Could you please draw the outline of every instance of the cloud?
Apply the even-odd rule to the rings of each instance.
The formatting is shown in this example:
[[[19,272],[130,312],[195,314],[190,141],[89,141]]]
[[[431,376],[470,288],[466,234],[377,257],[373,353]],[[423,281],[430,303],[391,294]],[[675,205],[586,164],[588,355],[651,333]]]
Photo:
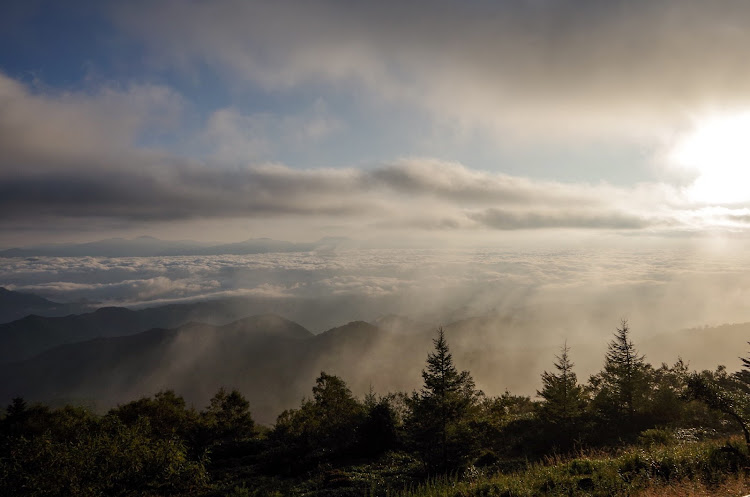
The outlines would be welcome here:
[[[208,118],[201,138],[208,146],[211,158],[218,161],[234,163],[263,160],[274,156],[280,149],[305,146],[329,137],[343,128],[343,123],[327,111],[325,103],[319,99],[312,108],[295,115],[279,115],[271,113],[257,113],[246,115],[231,107],[215,110]]]
[[[558,210],[547,212],[518,212],[496,209],[488,209],[482,212],[470,215],[471,218],[490,228],[508,230],[519,229],[560,228],[575,228],[598,229],[602,228],[615,229],[638,229],[648,227],[650,223],[646,219],[614,212],[605,214],[571,210]]]
[[[126,280],[113,283],[75,283],[67,281],[57,281],[39,284],[30,284],[17,287],[24,291],[44,295],[64,296],[65,300],[72,301],[79,301],[83,299],[93,301],[107,300],[113,302],[134,302],[151,301],[170,298],[174,299],[184,297],[209,294],[220,285],[216,280],[203,281],[195,279],[191,280],[183,279],[170,279],[164,276],[156,276],[151,278],[139,280]]]
[[[107,168],[112,164],[119,164],[124,168],[135,168],[138,164],[129,160],[138,154],[133,145],[145,133],[155,133],[174,126],[182,111],[183,99],[168,87],[152,85],[134,85],[124,88],[104,86],[91,92],[34,92],[18,82],[0,73],[0,151],[0,179],[25,173],[30,177],[36,177],[42,172],[58,173],[71,171]],[[146,160],[146,154],[142,152],[141,162]]]
[[[123,91],[105,88],[93,93],[38,94],[6,77],[0,75],[0,98],[3,102],[0,123],[2,147],[8,152],[0,156],[0,218],[4,231],[27,230],[45,223],[50,226],[71,225],[71,219],[120,226],[203,219],[314,219],[315,223],[400,230],[503,230],[561,228],[621,230],[694,228],[701,218],[688,213],[693,207],[680,189],[661,184],[643,184],[621,188],[603,183],[566,183],[537,180],[472,169],[458,162],[416,157],[344,168],[299,169],[271,162],[241,160],[262,150],[275,129],[288,140],[314,140],[334,130],[336,124],[322,106],[305,116],[242,115],[228,108],[211,114],[199,136],[214,141],[214,150],[203,159],[190,158],[139,144],[139,138],[145,131],[167,127],[181,111],[181,97],[165,87],[135,86]]]
[[[750,293],[747,277],[750,261],[744,251],[745,241],[730,242],[720,251],[708,251],[695,244],[680,244],[676,249],[640,242],[631,246],[624,239],[607,248],[579,241],[563,249],[565,237],[550,237],[545,247],[466,249],[360,249],[331,252],[277,253],[247,255],[110,258],[0,258],[0,286],[40,294],[59,301],[86,299],[109,304],[143,305],[231,297],[247,298],[246,313],[277,312],[319,330],[357,319],[371,319],[390,313],[404,314],[436,325],[495,310],[545,321],[537,327],[555,335],[564,333],[573,338],[608,329],[621,315],[640,323],[642,332],[674,330],[688,326],[750,320],[746,303]]]
[[[413,104],[441,118],[502,129],[505,134],[525,135],[532,129],[562,135],[624,133],[640,136],[682,117],[685,110],[704,104],[735,105],[750,102],[750,93],[743,83],[750,75],[745,61],[750,41],[745,25],[750,17],[750,6],[738,1],[723,0],[709,4],[700,0],[652,0],[597,2],[586,0],[482,2],[359,2],[343,5],[334,1],[277,2],[229,0],[208,3],[167,1],[120,4],[111,15],[127,32],[145,41],[164,63],[185,67],[206,65],[227,74],[226,79],[244,81],[275,91],[321,84],[359,94],[363,89],[372,100]]]
[[[369,169],[329,169],[299,170],[274,164],[233,168],[163,165],[156,172],[112,170],[94,171],[84,176],[65,173],[50,173],[40,177],[22,176],[0,180],[0,217],[9,220],[23,216],[100,217],[138,221],[177,220],[195,218],[215,218],[281,216],[329,216],[397,227],[410,218],[413,225],[434,224],[436,214],[443,229],[472,227],[473,222],[496,229],[518,229],[527,219],[526,228],[563,227],[632,229],[648,225],[643,216],[649,206],[636,203],[629,191],[606,186],[592,187],[532,181],[500,175],[470,171],[459,164],[411,160],[402,163]],[[600,216],[599,212],[613,203],[608,200],[614,190],[634,203],[621,213],[610,207],[611,214]],[[515,222],[499,222],[500,213]],[[578,206],[573,210],[566,207],[570,204]]]

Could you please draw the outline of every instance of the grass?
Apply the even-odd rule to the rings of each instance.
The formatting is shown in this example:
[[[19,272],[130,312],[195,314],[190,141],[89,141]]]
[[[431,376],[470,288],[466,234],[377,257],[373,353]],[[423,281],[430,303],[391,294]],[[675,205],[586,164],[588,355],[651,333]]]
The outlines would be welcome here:
[[[471,467],[463,473],[422,480],[419,462],[406,454],[391,453],[375,462],[337,466],[324,464],[294,478],[265,477],[251,472],[243,473],[241,465],[229,471],[221,481],[216,481],[211,492],[205,493],[206,497],[230,496],[235,497],[277,497],[281,495],[315,497],[527,497],[545,496],[554,497],[600,496],[669,497],[742,496],[750,493],[750,454],[738,438],[730,441],[675,442],[665,445],[636,446],[612,452],[593,451],[566,458],[556,456],[539,463],[522,463],[513,470],[501,471]]]
[[[395,452],[386,454],[376,460],[342,465],[323,463],[303,473],[294,476],[284,477],[263,475],[249,470],[241,465],[224,472],[213,484],[213,488],[202,497],[275,497],[282,496],[331,497],[394,496],[405,488],[415,488],[421,477],[421,463],[407,454]]]
[[[703,483],[694,481],[683,481],[671,486],[661,486],[649,488],[637,493],[635,497],[738,497],[746,495],[750,490],[750,478],[746,475],[728,478],[725,482],[713,485],[707,485]]]
[[[713,441],[686,443],[668,446],[655,446],[648,448],[633,448],[614,455],[598,454],[584,455],[566,460],[555,458],[539,464],[531,464],[523,471],[465,478],[442,478],[429,481],[416,488],[397,493],[398,497],[469,497],[598,496],[699,496],[730,495],[738,497],[750,492],[750,458],[744,446],[736,441],[722,442]]]

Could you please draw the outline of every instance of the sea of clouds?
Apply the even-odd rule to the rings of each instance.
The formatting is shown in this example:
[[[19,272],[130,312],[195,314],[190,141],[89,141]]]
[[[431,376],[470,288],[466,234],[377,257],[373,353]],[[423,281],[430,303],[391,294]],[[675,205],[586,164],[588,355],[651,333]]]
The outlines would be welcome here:
[[[59,302],[90,301],[95,305],[119,305],[135,307],[209,299],[236,297],[291,304],[296,301],[358,302],[328,318],[308,312],[292,316],[317,332],[353,319],[372,320],[387,314],[400,314],[431,323],[450,321],[491,312],[541,312],[561,321],[559,326],[585,329],[587,322],[597,326],[602,322],[616,323],[624,317],[656,331],[695,326],[750,321],[750,309],[746,304],[750,295],[750,258],[739,251],[700,251],[684,248],[624,249],[581,248],[559,249],[369,249],[242,255],[139,257],[54,257],[0,258],[0,283],[10,289],[37,294]]]

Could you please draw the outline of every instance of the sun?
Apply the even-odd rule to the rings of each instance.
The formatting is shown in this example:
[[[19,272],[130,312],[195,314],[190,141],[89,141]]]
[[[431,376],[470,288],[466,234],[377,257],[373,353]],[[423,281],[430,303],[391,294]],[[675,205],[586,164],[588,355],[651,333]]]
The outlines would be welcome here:
[[[670,162],[679,166],[696,172],[698,176],[686,192],[691,200],[707,204],[720,205],[743,203],[750,200],[750,110],[742,113],[716,115],[696,121],[696,126],[677,143],[669,155]]]

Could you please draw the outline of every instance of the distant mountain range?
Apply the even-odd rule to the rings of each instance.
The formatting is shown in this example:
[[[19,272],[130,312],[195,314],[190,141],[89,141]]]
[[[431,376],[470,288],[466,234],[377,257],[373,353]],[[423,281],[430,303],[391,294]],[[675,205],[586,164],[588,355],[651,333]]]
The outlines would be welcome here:
[[[81,304],[59,303],[51,301],[39,296],[32,294],[13,291],[0,287],[0,323],[10,322],[32,314],[43,316],[62,316],[81,313],[91,310],[91,304]]]
[[[31,315],[9,323],[0,324],[0,362],[12,362],[26,359],[56,346],[103,337],[127,336],[152,328],[163,327],[167,328],[176,327],[195,320],[213,321],[213,313],[209,312],[210,305],[204,304],[163,306],[135,311],[120,307],[104,307],[88,313],[58,317],[47,317]],[[237,312],[227,306],[224,322],[240,317]],[[218,303],[215,310],[222,306]]]
[[[431,350],[434,327],[393,315],[379,321],[386,329],[359,320],[315,335],[298,324],[275,315],[257,315],[220,326],[191,322],[173,328],[159,327],[123,336],[111,335],[129,332],[152,319],[164,319],[160,309],[137,311],[114,308],[105,308],[85,315],[46,319],[31,316],[0,328],[0,350],[5,350],[26,331],[44,339],[68,336],[69,342],[81,339],[84,333],[98,333],[98,338],[60,345],[48,349],[33,357],[0,365],[0,404],[20,394],[30,401],[95,403],[103,408],[172,387],[190,402],[201,407],[220,386],[239,387],[252,403],[254,415],[262,422],[271,423],[282,410],[297,405],[302,397],[308,395],[320,370],[339,375],[360,395],[372,388],[379,392],[415,389],[421,382],[421,372],[427,353]],[[476,319],[447,326],[455,340],[453,352],[460,366],[492,375],[506,375],[518,364],[512,353],[522,361],[526,355],[540,356],[539,348],[531,347],[524,351],[501,350],[499,340],[488,340],[487,333],[493,333],[495,322],[487,318],[485,324]],[[185,313],[173,312],[170,319],[186,319]]]
[[[261,297],[237,297],[173,304],[165,304],[146,308],[130,309],[122,307],[106,307],[98,308],[93,304],[59,304],[34,295],[11,291],[0,287],[0,363],[26,359],[58,345],[97,338],[129,335],[153,328],[174,328],[190,322],[201,322],[214,325],[222,325],[252,315],[267,313],[274,313],[302,323],[317,333],[337,324],[367,315],[373,302],[366,297],[348,296],[334,296],[315,299],[280,299]],[[387,317],[384,322],[377,325],[389,331],[397,320],[389,324]]]
[[[300,361],[293,359],[302,352],[301,343],[313,338],[312,334],[297,324],[272,315],[247,318],[222,327],[191,323],[175,329],[154,329],[129,336],[101,338],[57,347],[30,360],[0,366],[0,397],[22,395],[30,399],[52,401],[59,399],[95,399],[97,404],[109,406],[169,387],[185,393],[190,400],[207,398],[221,385],[242,387],[255,400],[260,393],[288,395],[289,388],[283,385],[290,377],[297,375]]]
[[[133,310],[122,307],[104,307],[79,314],[69,314],[76,307],[54,304],[60,307],[46,309],[50,314],[52,310],[66,311],[64,316],[43,316],[38,312],[13,321],[0,324],[0,363],[24,360],[56,346],[103,337],[127,336],[153,328],[175,328],[191,322],[199,322],[214,325],[223,325],[262,311],[279,307],[281,311],[293,310],[303,314],[310,314],[309,307],[316,307],[323,313],[329,307],[334,307],[336,303],[296,302],[290,303],[295,309],[286,309],[285,303],[260,299],[232,298],[180,304],[171,304]],[[29,295],[0,290],[0,306],[5,296],[15,299],[19,295]]]
[[[6,400],[19,394],[30,400],[56,401],[94,401],[101,406],[109,406],[172,387],[192,402],[202,405],[220,386],[237,387],[252,401],[254,415],[260,420],[271,423],[284,408],[294,406],[310,389],[320,368],[339,373],[350,368],[343,363],[355,364],[365,359],[375,347],[373,342],[380,337],[379,329],[365,322],[355,322],[316,336],[297,324],[274,315],[261,315],[247,318],[222,326],[190,323],[174,329],[157,328],[129,336],[106,337],[60,346],[28,360],[0,366],[0,399]]]
[[[8,403],[13,396],[55,404],[65,402],[93,404],[102,409],[166,389],[174,389],[197,407],[203,407],[212,394],[221,386],[240,389],[251,403],[254,415],[261,423],[272,423],[281,411],[298,405],[302,398],[308,395],[320,370],[341,376],[358,396],[372,388],[378,393],[419,389],[425,359],[432,348],[433,328],[385,331],[371,324],[357,321],[315,335],[296,323],[274,315],[261,315],[245,318],[223,326],[190,323],[171,329],[157,328],[127,336],[106,337],[58,346],[27,360],[0,365],[0,402]],[[551,367],[556,349],[531,338],[525,346],[503,343],[520,332],[511,326],[498,330],[493,319],[486,317],[455,323],[446,328],[455,362],[461,369],[469,369],[480,388],[497,395],[507,388],[514,393],[532,393],[537,386],[541,372]],[[724,339],[732,351],[738,336],[747,336],[750,325],[736,325]],[[590,353],[584,346],[574,349],[577,358]]]
[[[62,257],[83,257],[87,256],[108,257],[190,256],[209,255],[241,255],[280,252],[302,252],[331,249],[349,242],[346,238],[327,237],[311,243],[297,243],[266,238],[249,239],[242,242],[223,244],[211,244],[187,240],[167,241],[148,236],[143,236],[132,239],[116,238],[78,244],[50,244],[8,249],[0,251],[0,257],[39,257],[43,256]]]
[[[377,392],[410,391],[421,386],[421,374],[435,334],[435,326],[394,315],[379,318],[370,323],[357,320],[316,335],[295,322],[273,314],[246,315],[252,309],[241,302],[215,301],[133,310],[111,307],[77,315],[58,317],[29,316],[0,326],[0,404],[18,395],[30,401],[86,403],[102,409],[165,389],[173,389],[197,407],[202,407],[219,387],[239,388],[251,403],[254,416],[262,423],[272,423],[282,410],[296,406],[309,392],[320,370],[341,376],[358,396],[373,388]],[[479,388],[496,395],[507,389],[514,393],[531,394],[539,387],[541,371],[550,369],[560,345],[537,320],[493,313],[447,324],[445,328],[456,365],[471,372]],[[661,360],[672,363],[680,356],[697,368],[713,368],[723,363],[731,370],[739,368],[739,356],[746,356],[750,323],[656,334],[635,344],[656,367]],[[601,335],[573,346],[572,354],[576,362],[589,372],[598,368],[611,333],[604,329]],[[31,299],[21,301],[44,303]]]

